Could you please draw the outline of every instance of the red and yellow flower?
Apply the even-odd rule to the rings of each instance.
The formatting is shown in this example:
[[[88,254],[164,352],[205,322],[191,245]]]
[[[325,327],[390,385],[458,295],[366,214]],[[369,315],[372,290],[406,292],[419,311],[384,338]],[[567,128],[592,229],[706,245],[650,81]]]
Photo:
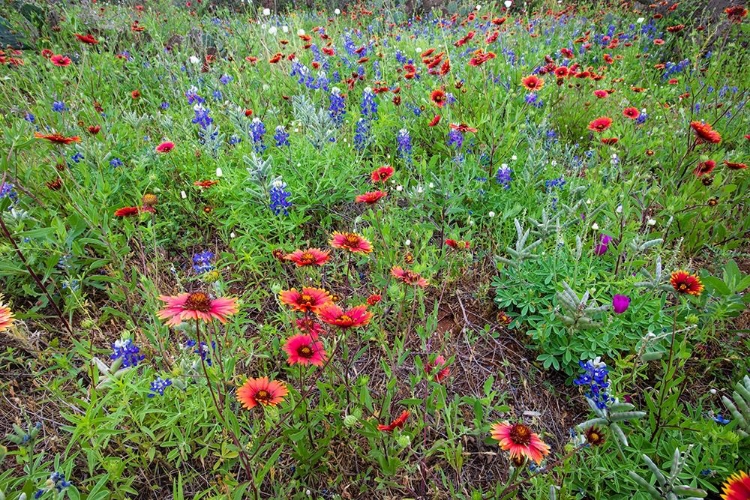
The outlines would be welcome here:
[[[612,119],[608,117],[600,117],[591,121],[588,126],[588,129],[597,132],[602,132],[610,128],[612,123]]]
[[[158,312],[158,317],[163,320],[169,320],[165,323],[170,326],[174,326],[188,320],[192,320],[208,322],[216,318],[222,323],[226,323],[228,316],[238,313],[237,298],[222,298],[212,299],[206,294],[202,292],[193,293],[185,293],[175,296],[160,296],[159,299],[166,303],[166,307]]]
[[[290,290],[284,290],[279,293],[279,298],[282,303],[289,306],[294,310],[302,312],[317,312],[320,307],[331,302],[330,294],[326,290],[317,288],[305,287],[299,292],[294,287]]]
[[[0,332],[6,331],[11,327],[15,320],[14,315],[12,311],[3,301],[3,296],[4,295],[0,294]]]
[[[301,334],[288,338],[283,348],[288,356],[287,362],[291,365],[297,364],[306,365],[323,366],[327,358],[322,343],[312,336],[307,334]]]
[[[374,183],[381,182],[385,182],[390,179],[394,172],[394,168],[389,165],[384,166],[380,167],[375,170],[371,173],[371,181]]]
[[[317,312],[319,319],[324,322],[342,329],[359,328],[367,325],[372,317],[372,313],[369,312],[366,305],[358,306],[345,310],[333,303],[329,303],[320,307]]]
[[[531,75],[522,79],[522,84],[527,90],[532,91],[536,91],[540,89],[544,86],[544,81],[540,78],[535,75]]]
[[[545,456],[549,454],[550,449],[548,445],[543,442],[536,433],[532,432],[530,428],[521,423],[511,424],[509,422],[495,423],[491,429],[492,438],[498,440],[501,448],[506,451],[510,452],[511,459],[521,459],[525,457],[539,464]]]
[[[404,283],[408,285],[417,286],[424,288],[429,285],[428,281],[419,274],[410,270],[406,270],[398,266],[394,266],[391,271],[391,275]]]
[[[37,138],[44,139],[55,144],[68,145],[72,143],[77,143],[81,142],[81,137],[77,136],[66,137],[59,133],[43,134],[35,131],[34,137]]]
[[[750,476],[743,471],[738,471],[727,479],[722,486],[722,500],[750,500]]]
[[[713,130],[710,124],[705,123],[697,121],[694,121],[689,124],[695,133],[699,142],[705,142],[710,143],[717,144],[721,142],[721,136],[717,131]]]
[[[363,237],[355,233],[345,232],[334,232],[329,243],[332,247],[345,250],[354,253],[360,253],[367,254],[372,252],[373,248],[371,243]]]
[[[237,399],[245,409],[252,409],[259,405],[264,406],[276,406],[283,401],[284,397],[288,394],[288,390],[286,386],[283,382],[275,381],[270,381],[267,376],[259,378],[248,378],[246,382],[238,389],[236,395]]]
[[[700,296],[704,288],[704,287],[699,277],[682,270],[678,270],[671,274],[670,282],[676,292],[680,294],[687,294],[695,296]]]
[[[378,201],[383,198],[388,194],[383,191],[372,191],[356,196],[355,201],[357,203],[375,204]]]
[[[311,249],[303,250],[299,249],[282,257],[286,260],[293,261],[298,267],[311,266],[320,266],[326,263],[330,257],[330,251],[324,251],[317,248],[309,248]]]

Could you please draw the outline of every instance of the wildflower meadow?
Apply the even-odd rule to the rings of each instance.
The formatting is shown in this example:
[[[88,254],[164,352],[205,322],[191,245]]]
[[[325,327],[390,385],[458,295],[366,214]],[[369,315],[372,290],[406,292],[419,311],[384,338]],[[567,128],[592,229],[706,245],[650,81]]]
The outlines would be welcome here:
[[[0,26],[0,499],[466,499],[635,500],[750,499],[750,213],[749,26],[745,2],[514,0],[484,4],[404,0],[273,2],[210,0],[1,0]]]

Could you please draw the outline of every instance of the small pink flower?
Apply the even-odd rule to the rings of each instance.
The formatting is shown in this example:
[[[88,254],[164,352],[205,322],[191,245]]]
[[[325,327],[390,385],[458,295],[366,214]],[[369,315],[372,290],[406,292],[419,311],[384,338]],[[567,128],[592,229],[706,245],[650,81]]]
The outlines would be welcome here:
[[[165,141],[160,144],[156,147],[156,152],[159,153],[168,153],[172,151],[174,149],[175,145],[173,142],[169,141]]]
[[[612,304],[614,312],[617,314],[621,314],[625,312],[628,308],[631,300],[628,296],[617,294],[613,296]]]

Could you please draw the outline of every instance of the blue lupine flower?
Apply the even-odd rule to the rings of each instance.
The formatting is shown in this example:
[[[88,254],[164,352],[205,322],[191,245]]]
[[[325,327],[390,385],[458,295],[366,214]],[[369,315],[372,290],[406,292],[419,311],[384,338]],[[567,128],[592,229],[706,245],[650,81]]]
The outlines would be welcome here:
[[[170,106],[171,105],[167,102],[166,101],[162,102],[160,106],[162,110],[167,110]]]
[[[172,381],[169,379],[162,379],[161,377],[157,377],[150,385],[150,389],[151,393],[147,397],[152,398],[158,394],[163,397],[164,391],[168,386],[172,385]]]
[[[266,132],[265,124],[258,118],[254,118],[250,126],[250,133],[254,144],[254,148],[256,153],[260,153],[264,151],[266,147],[263,142],[263,137]]]
[[[538,108],[543,106],[543,100],[539,99],[537,94],[533,93],[530,93],[526,95],[525,100],[526,104],[532,105]]]
[[[589,390],[585,395],[594,402],[597,408],[602,409],[606,408],[610,402],[614,402],[614,399],[606,392],[610,385],[607,379],[608,373],[608,369],[605,363],[599,362],[597,357],[597,360],[584,362],[579,360],[579,366],[586,371],[573,381],[575,385],[584,386],[588,386]]]
[[[648,117],[648,115],[647,114],[642,112],[636,119],[635,122],[640,125],[641,124],[645,123]]]
[[[230,135],[229,141],[228,141],[230,145],[235,145],[241,142],[242,140],[243,139],[235,134],[234,133],[231,137]]]
[[[135,366],[142,360],[145,358],[145,355],[140,355],[138,347],[134,345],[131,339],[117,340],[112,346],[113,352],[110,357],[113,361],[117,359],[122,359],[122,367],[125,368]]]
[[[17,201],[18,197],[13,184],[5,182],[0,185],[0,199],[7,198],[11,199],[11,205]]]
[[[221,100],[222,98],[222,94],[220,90],[214,90],[212,94],[215,100]]]
[[[193,255],[192,260],[193,264],[193,268],[196,273],[201,274],[210,271],[214,269],[212,262],[215,256],[213,252],[206,250],[206,251],[197,253]]]
[[[502,185],[505,190],[509,189],[511,181],[512,169],[506,164],[502,164],[498,169],[495,178],[497,183]]]
[[[35,121],[35,116],[30,112],[26,112],[25,116],[24,117],[25,120],[30,123],[34,123]]]
[[[206,108],[200,104],[196,104],[194,107],[195,116],[192,120],[192,123],[199,124],[201,128],[206,129],[212,122],[213,124],[213,119],[209,115],[210,109]]]
[[[193,86],[188,89],[185,93],[185,95],[189,104],[193,104],[196,103],[201,104],[205,103],[205,99],[200,96],[197,92],[197,88]]]
[[[282,180],[278,179],[273,182],[269,193],[270,195],[270,207],[275,215],[279,215],[283,213],[283,215],[288,215],[288,208],[292,206],[292,203],[288,199],[291,193],[285,189],[287,185]]]
[[[718,414],[712,419],[716,422],[721,425],[725,425],[729,424],[732,420],[724,418],[721,414]]]
[[[559,178],[553,179],[545,181],[545,186],[548,192],[553,190],[557,188],[561,188],[565,185],[565,181],[563,177],[562,176]]]
[[[79,152],[76,152],[71,158],[72,161],[79,164],[80,160],[84,159],[83,155]]]
[[[364,118],[373,119],[377,120],[377,102],[375,98],[375,95],[371,88],[368,87],[364,89],[363,94],[361,105],[361,113]]]
[[[411,161],[412,147],[411,139],[409,133],[407,129],[404,128],[398,131],[397,138],[397,147],[398,151],[403,159],[409,162]]]
[[[329,96],[330,105],[328,111],[329,111],[329,115],[333,120],[339,127],[343,122],[344,116],[346,112],[345,109],[345,98],[341,95],[341,91],[337,88],[333,88]]]
[[[370,135],[371,129],[370,122],[364,118],[360,118],[357,122],[355,133],[354,142],[356,149],[361,152],[369,144],[370,140]]]
[[[191,348],[195,347],[197,348],[193,351],[196,354],[200,354],[201,358],[208,366],[212,366],[212,360],[209,355],[210,351],[214,350],[216,346],[215,342],[211,342],[211,350],[205,342],[201,342],[200,346],[196,347],[198,344],[195,340],[189,339],[186,343],[187,348]]]
[[[231,76],[224,74],[220,77],[219,81],[224,85],[226,85],[234,79]]]
[[[458,130],[452,129],[449,131],[447,145],[456,148],[454,149],[459,149],[462,147],[464,138],[463,134]]]
[[[123,166],[123,164],[122,160],[116,157],[109,161],[110,166],[115,168]]]
[[[60,113],[65,111],[68,110],[68,109],[63,101],[54,101],[52,105],[52,110],[55,112],[60,112]]]
[[[288,139],[290,135],[285,129],[282,125],[278,125],[275,130],[274,138],[277,147],[289,146],[290,144]]]

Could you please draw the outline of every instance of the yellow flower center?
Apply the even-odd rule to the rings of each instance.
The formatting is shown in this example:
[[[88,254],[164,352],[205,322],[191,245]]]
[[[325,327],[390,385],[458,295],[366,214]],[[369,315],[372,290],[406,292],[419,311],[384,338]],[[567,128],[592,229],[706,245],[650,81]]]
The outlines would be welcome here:
[[[262,389],[256,393],[255,398],[257,402],[263,405],[267,405],[270,404],[272,398],[270,393],[266,390]]]
[[[305,252],[301,255],[300,260],[300,262],[307,265],[312,264],[315,262],[315,257],[309,252]]]
[[[312,349],[308,345],[304,345],[299,348],[298,351],[299,356],[306,358],[311,358],[314,354]]]
[[[344,314],[338,318],[338,321],[341,323],[349,324],[354,322],[350,316]]]

